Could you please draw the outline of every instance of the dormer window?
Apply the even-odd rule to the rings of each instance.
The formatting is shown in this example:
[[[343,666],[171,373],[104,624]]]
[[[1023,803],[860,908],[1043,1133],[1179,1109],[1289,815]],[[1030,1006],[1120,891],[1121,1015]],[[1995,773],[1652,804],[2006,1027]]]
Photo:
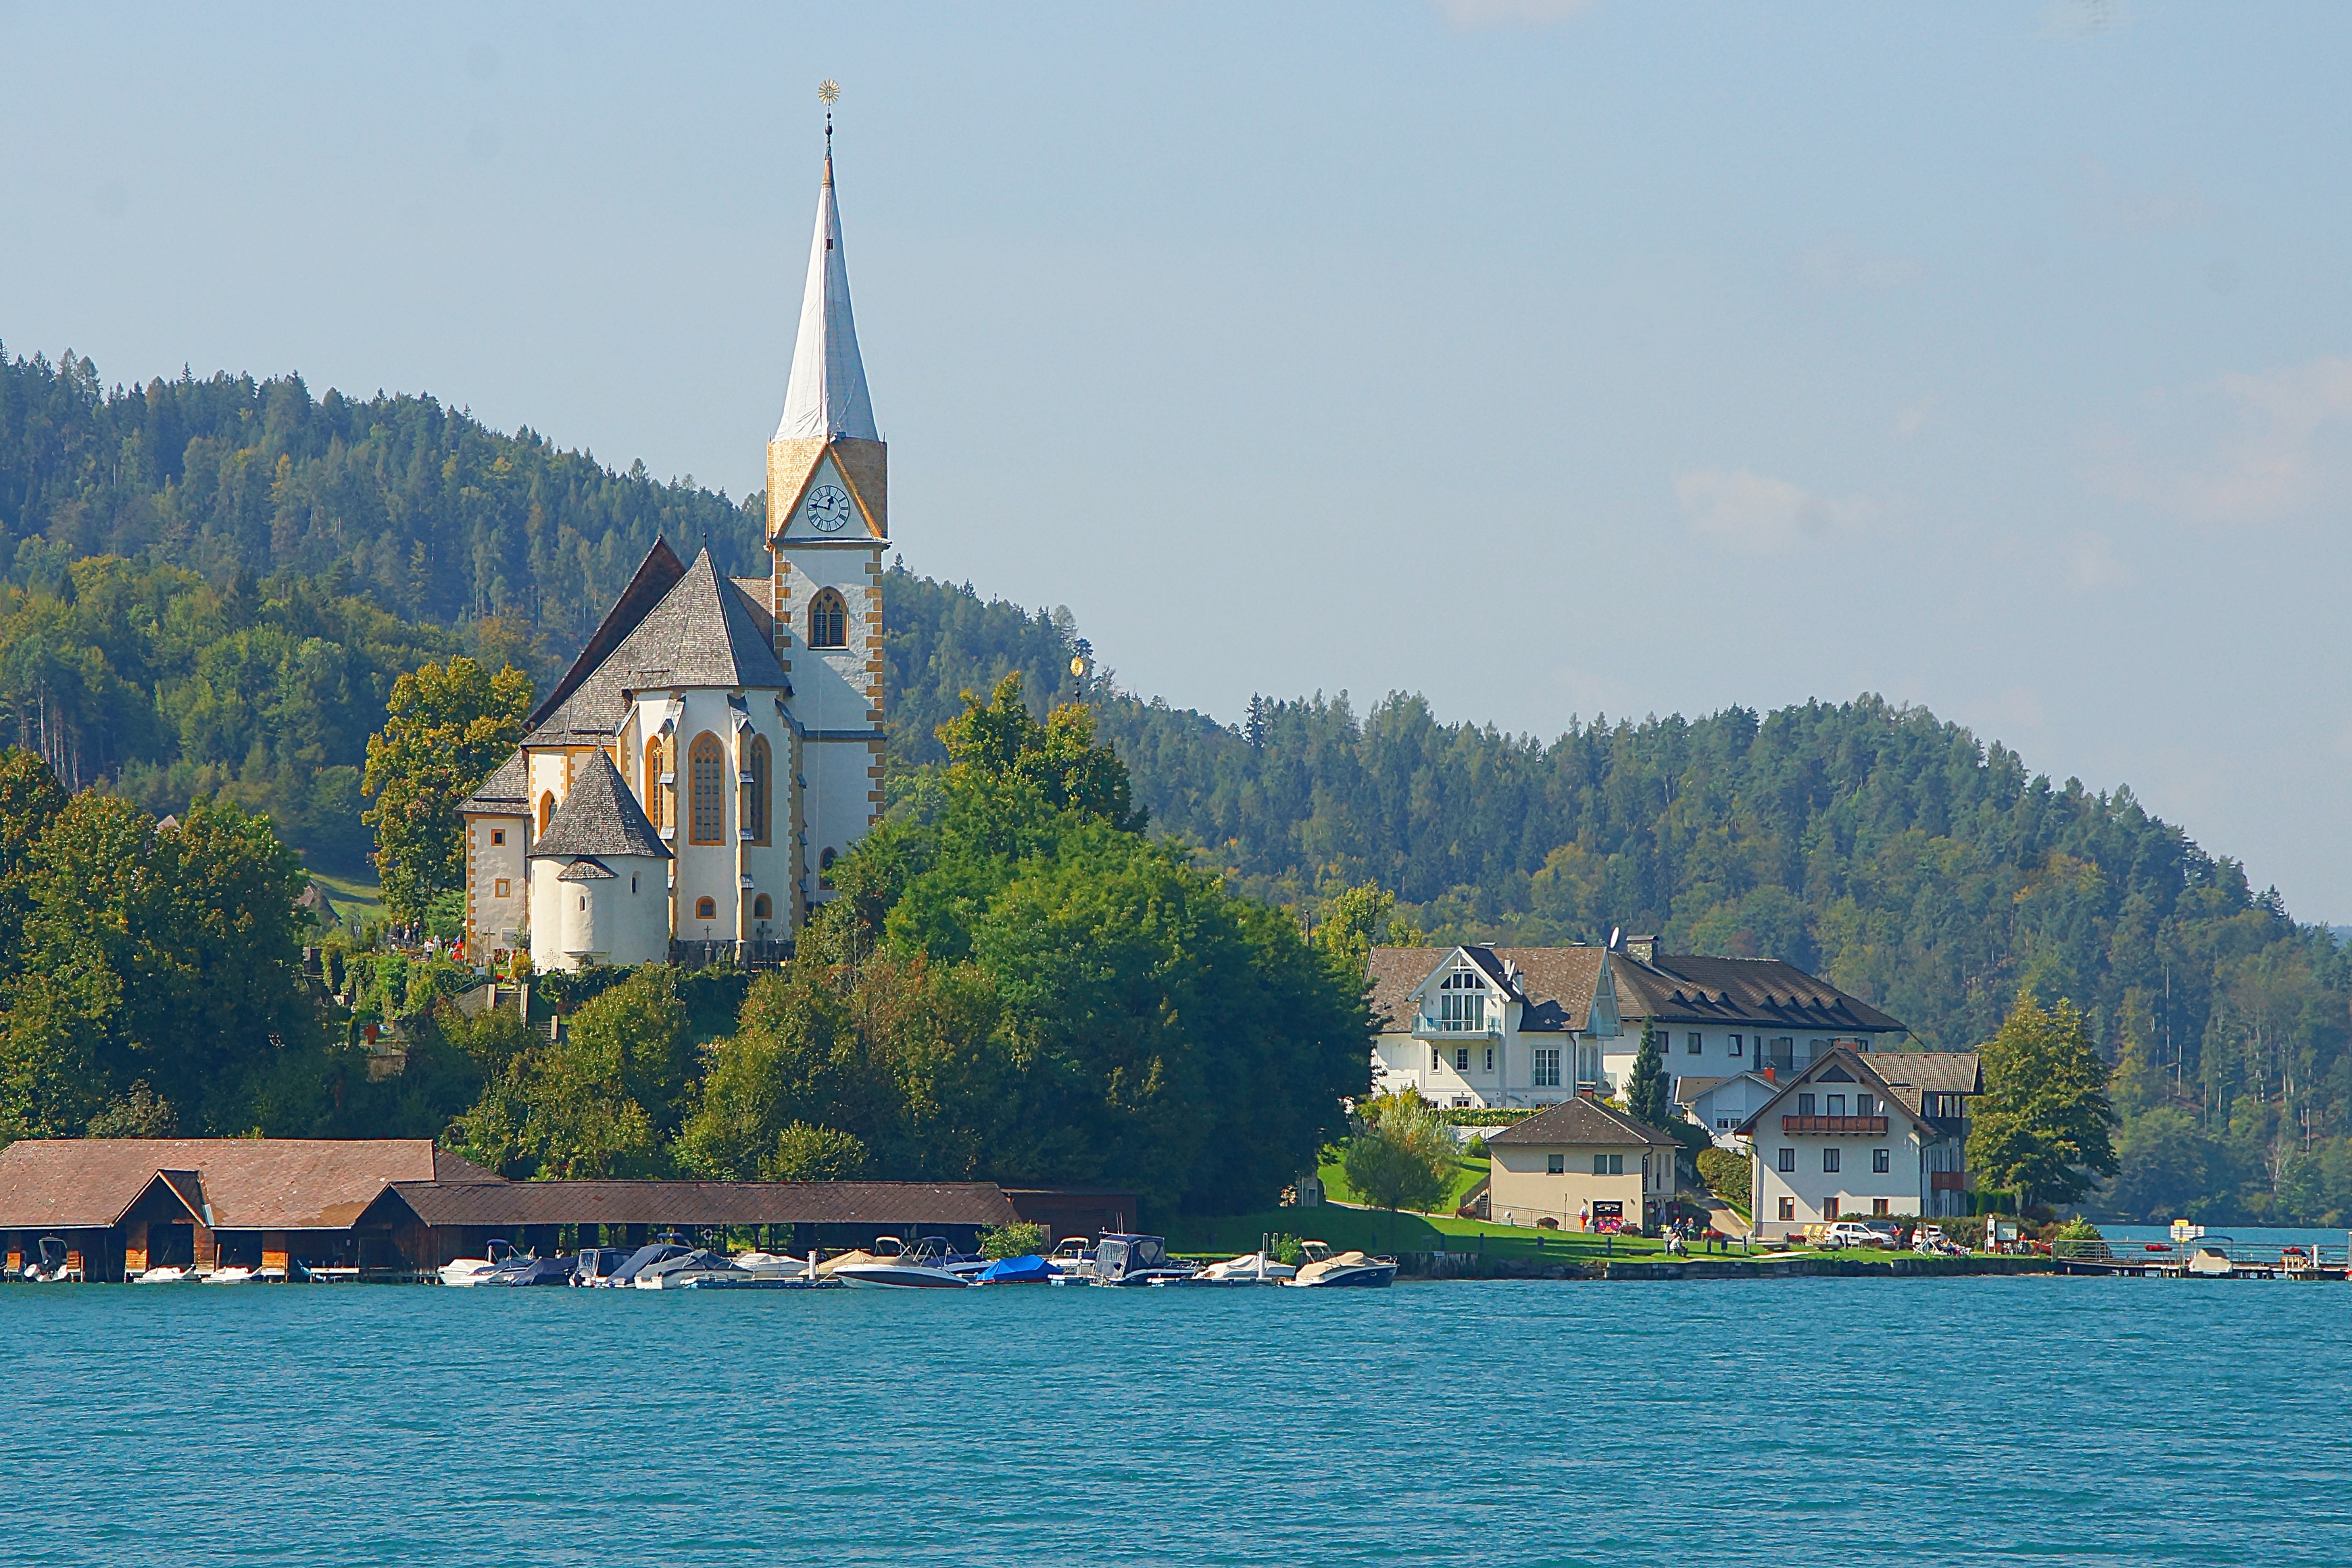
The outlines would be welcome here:
[[[1437,1019],[1440,1028],[1448,1032],[1482,1032],[1486,1027],[1486,984],[1484,978],[1475,967],[1466,964],[1459,965],[1440,983]]]

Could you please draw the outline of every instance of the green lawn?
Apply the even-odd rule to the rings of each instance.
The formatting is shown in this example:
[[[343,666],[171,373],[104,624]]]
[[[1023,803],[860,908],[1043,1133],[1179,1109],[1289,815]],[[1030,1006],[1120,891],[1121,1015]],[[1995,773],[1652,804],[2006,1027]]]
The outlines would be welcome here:
[[[336,910],[339,921],[347,929],[353,929],[363,921],[383,919],[379,884],[374,879],[336,875],[310,869],[310,877],[325,889]]]
[[[1457,1159],[1439,1206],[1450,1215],[1475,1184],[1488,1176],[1490,1165],[1482,1145],[1475,1155]],[[1369,1201],[1352,1188],[1334,1152],[1327,1152],[1327,1157],[1317,1171],[1328,1196],[1342,1203],[1362,1203]]]
[[[1167,1222],[1166,1237],[1171,1251],[1191,1255],[1228,1256],[1256,1250],[1261,1235],[1276,1233],[1324,1241],[1338,1248],[1387,1253],[1482,1250],[1496,1257],[1582,1261],[1607,1258],[1657,1257],[1664,1251],[1661,1241],[1622,1236],[1612,1241],[1601,1236],[1549,1231],[1423,1214],[1396,1214],[1328,1204],[1308,1208],[1278,1208],[1248,1215],[1214,1217],[1177,1217]]]

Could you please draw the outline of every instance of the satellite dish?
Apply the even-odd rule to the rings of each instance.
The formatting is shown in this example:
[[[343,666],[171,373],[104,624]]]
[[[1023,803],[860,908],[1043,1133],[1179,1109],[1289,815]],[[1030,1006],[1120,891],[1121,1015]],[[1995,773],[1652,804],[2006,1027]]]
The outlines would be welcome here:
[[[1612,926],[1607,942],[1607,948],[1613,951],[1619,947],[1622,934],[1622,928]]]

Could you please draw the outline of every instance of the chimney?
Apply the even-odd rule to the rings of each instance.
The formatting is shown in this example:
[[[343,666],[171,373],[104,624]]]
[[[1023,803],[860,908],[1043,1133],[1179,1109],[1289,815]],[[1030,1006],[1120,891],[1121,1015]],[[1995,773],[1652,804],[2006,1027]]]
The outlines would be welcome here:
[[[1769,1066],[1761,1068],[1763,1077],[1769,1082],[1777,1083],[1777,1076],[1776,1069]]]
[[[1645,964],[1654,963],[1657,937],[1654,934],[1629,935],[1623,939],[1623,949],[1636,960]]]
[[[1587,1084],[1579,1086],[1577,1091],[1577,1098],[1585,1100],[1595,1100],[1597,1097],[1597,1088],[1592,1085]]]

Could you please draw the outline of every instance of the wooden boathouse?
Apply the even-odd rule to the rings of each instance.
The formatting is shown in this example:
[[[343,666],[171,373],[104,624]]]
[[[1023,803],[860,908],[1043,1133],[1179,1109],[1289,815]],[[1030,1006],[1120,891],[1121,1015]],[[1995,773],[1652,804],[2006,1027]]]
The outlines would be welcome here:
[[[89,1280],[121,1280],[161,1266],[352,1269],[379,1279],[423,1273],[460,1257],[479,1257],[494,1237],[536,1248],[544,1257],[571,1245],[627,1245],[668,1233],[703,1238],[722,1231],[747,1232],[777,1247],[865,1245],[879,1235],[940,1235],[969,1247],[982,1229],[1026,1219],[1045,1225],[1050,1237],[1129,1228],[1139,1221],[1139,1202],[1132,1193],[1001,1187],[990,1183],[631,1181],[509,1181],[425,1140],[21,1140],[0,1150],[0,1248],[12,1273],[50,1236],[62,1239]]]

